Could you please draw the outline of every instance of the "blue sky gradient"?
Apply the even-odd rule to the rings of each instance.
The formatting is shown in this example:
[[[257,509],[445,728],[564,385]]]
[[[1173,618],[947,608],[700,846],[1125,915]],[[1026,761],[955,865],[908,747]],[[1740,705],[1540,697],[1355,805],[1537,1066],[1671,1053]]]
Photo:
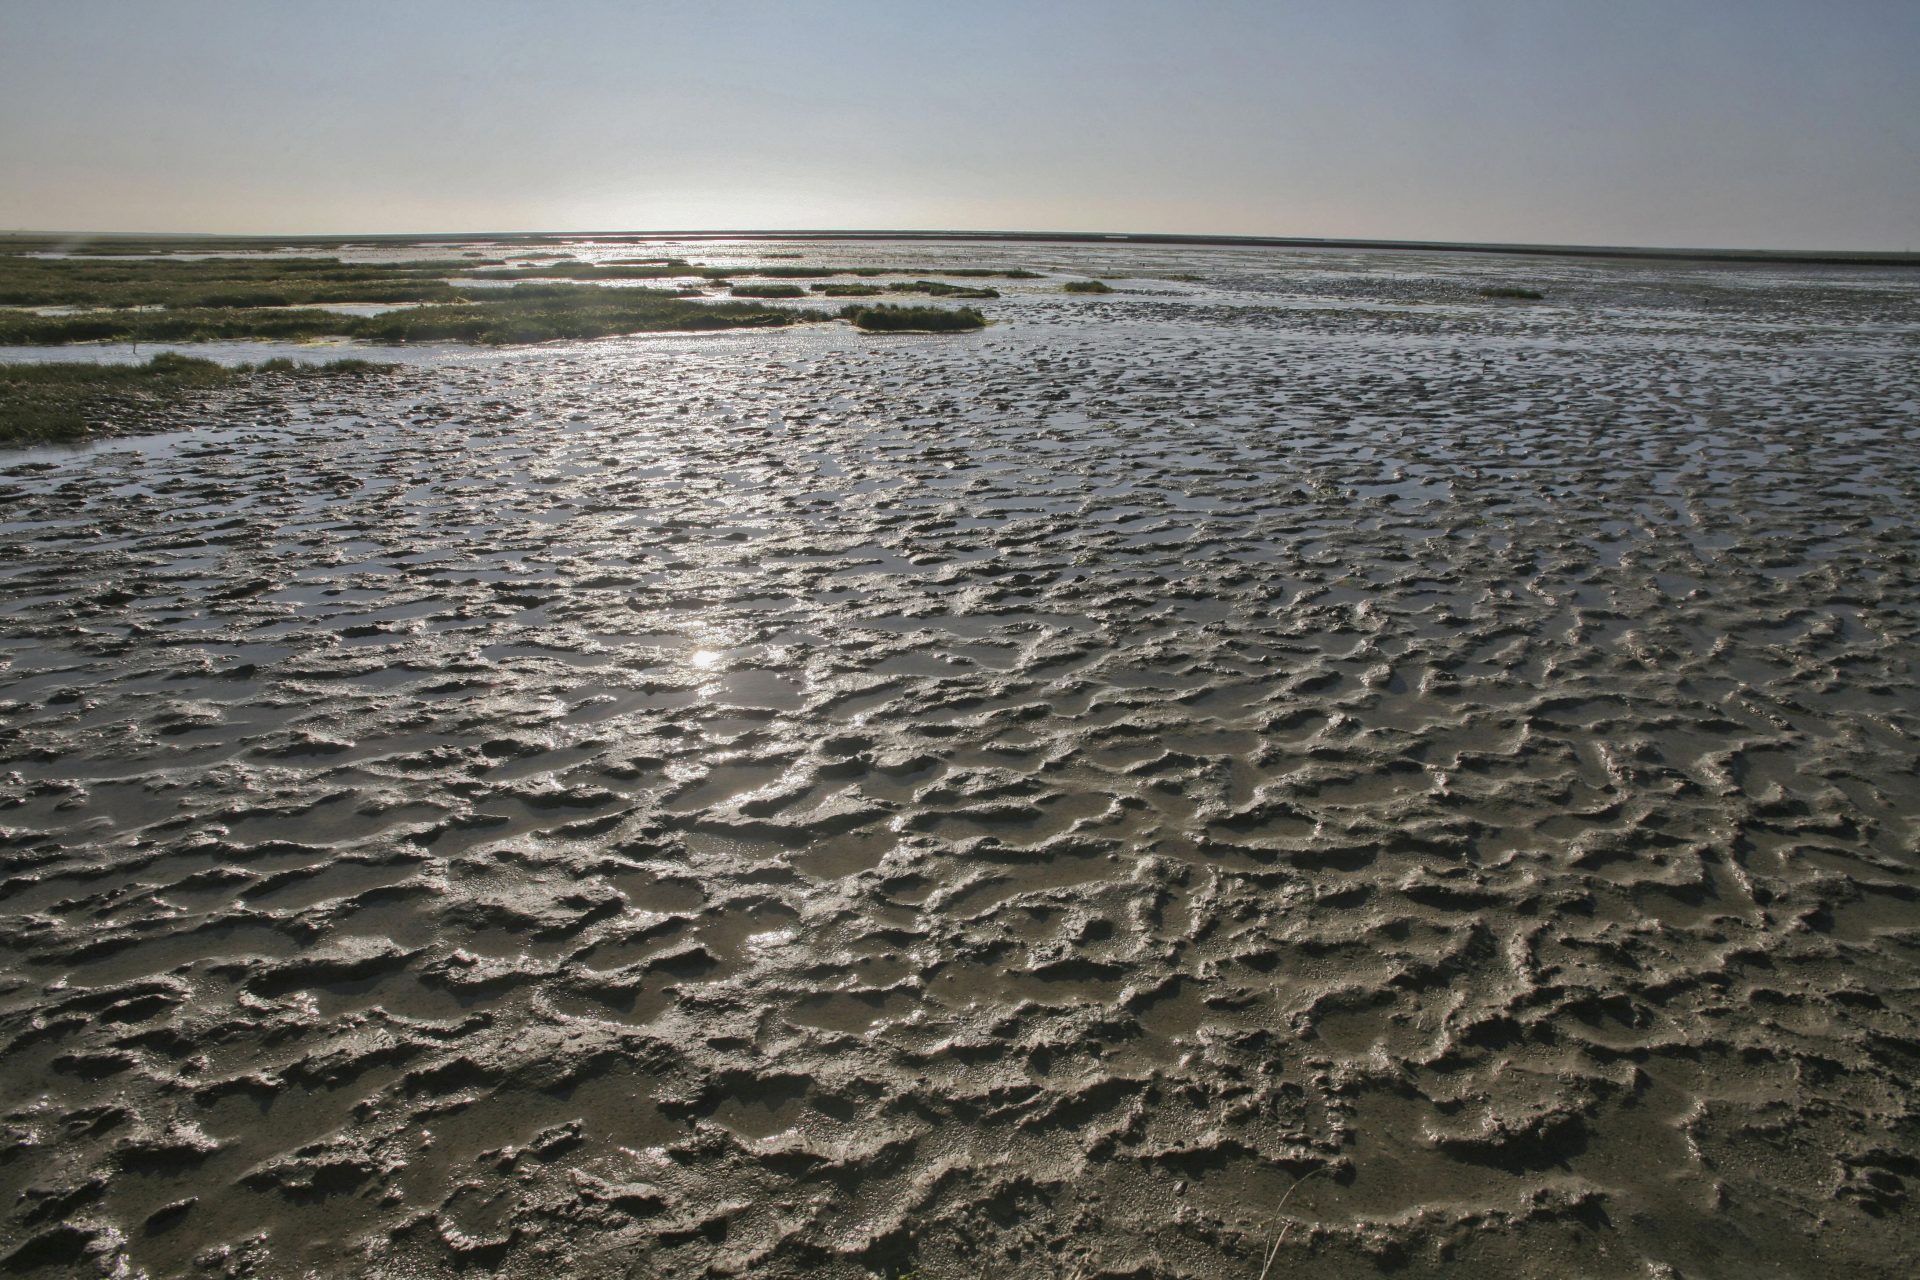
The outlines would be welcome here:
[[[1654,245],[1901,250],[1920,247],[1920,10],[1915,0],[1742,1],[1209,3],[934,3],[927,0],[691,3],[313,0],[304,4],[206,0],[0,0],[0,229],[303,232],[851,227],[1141,231]]]

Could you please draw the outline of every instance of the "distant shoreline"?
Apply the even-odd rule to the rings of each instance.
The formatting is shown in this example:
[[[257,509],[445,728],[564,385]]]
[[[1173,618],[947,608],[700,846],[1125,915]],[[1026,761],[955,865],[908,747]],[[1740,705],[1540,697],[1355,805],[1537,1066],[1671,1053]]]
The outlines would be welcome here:
[[[18,241],[196,243],[334,246],[352,244],[546,243],[584,240],[630,242],[706,240],[723,241],[890,241],[998,243],[1042,243],[1325,250],[1393,251],[1759,264],[1920,267],[1920,252],[1727,249],[1387,240],[1351,238],[1271,237],[1169,233],[1128,233],[924,230],[765,229],[759,230],[697,230],[383,234],[363,235],[238,235],[215,233],[169,233],[24,231],[0,233],[0,247]]]

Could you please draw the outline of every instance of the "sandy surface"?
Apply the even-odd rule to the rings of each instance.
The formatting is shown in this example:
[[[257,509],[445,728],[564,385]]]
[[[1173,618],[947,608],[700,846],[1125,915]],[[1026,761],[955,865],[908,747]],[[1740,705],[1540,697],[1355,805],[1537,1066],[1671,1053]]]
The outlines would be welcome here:
[[[835,327],[422,356],[389,387],[303,405],[235,396],[210,428],[0,460],[0,1257],[31,1275],[920,1276],[1241,1276],[1277,1276],[1904,1277],[1920,1245],[1916,622],[1920,622],[1920,277],[1869,272],[1020,246],[1009,264],[1151,274],[1107,298],[1010,287],[983,335],[875,340]],[[1480,300],[1487,283],[1546,288],[1544,305]]]

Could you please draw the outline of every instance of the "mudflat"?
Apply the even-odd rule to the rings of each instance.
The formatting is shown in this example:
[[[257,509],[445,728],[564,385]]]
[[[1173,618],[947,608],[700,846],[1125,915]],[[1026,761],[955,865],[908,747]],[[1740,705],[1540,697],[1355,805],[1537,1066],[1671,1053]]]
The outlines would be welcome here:
[[[1920,1248],[1920,844],[1920,275],[1896,269],[1125,245],[994,244],[1009,265],[978,333],[875,336],[830,323],[508,347],[323,347],[404,369],[206,392],[190,430],[0,455],[0,1254],[25,1275],[1124,1276],[1904,1277]],[[810,261],[939,274],[982,251],[922,242],[800,247]],[[700,244],[647,251],[749,263],[761,249]],[[206,343],[185,353],[249,361],[278,348]]]

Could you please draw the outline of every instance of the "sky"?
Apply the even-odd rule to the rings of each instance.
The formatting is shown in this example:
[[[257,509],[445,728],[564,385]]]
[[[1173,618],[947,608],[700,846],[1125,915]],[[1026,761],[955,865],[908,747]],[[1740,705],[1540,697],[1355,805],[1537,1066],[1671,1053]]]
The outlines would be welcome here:
[[[1920,0],[1018,0],[659,0],[0,0],[0,230],[323,233],[841,228],[1150,232],[1544,243],[1873,250],[1920,248]]]

